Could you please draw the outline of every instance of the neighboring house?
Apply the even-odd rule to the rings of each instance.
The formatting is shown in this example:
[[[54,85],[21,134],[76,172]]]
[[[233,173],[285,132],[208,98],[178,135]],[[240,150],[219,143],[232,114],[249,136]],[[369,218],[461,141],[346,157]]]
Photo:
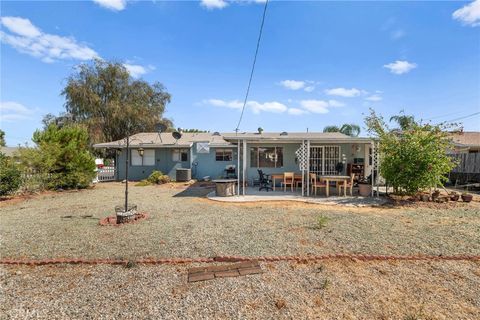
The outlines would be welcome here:
[[[261,169],[266,173],[276,173],[289,171],[296,172],[300,171],[296,152],[303,143],[310,146],[309,159],[309,171],[322,175],[350,174],[353,167],[359,176],[368,176],[372,169],[373,140],[369,138],[351,137],[340,133],[300,132],[265,133],[183,133],[180,139],[176,140],[171,133],[139,133],[130,137],[130,146],[129,179],[138,180],[147,178],[153,170],[159,170],[175,179],[176,168],[191,168],[193,178],[200,179],[208,176],[213,179],[224,177],[228,166],[235,166],[238,174],[238,168],[245,171],[245,175],[248,181],[258,177],[257,169]],[[121,180],[125,179],[126,139],[116,141],[96,144],[95,148],[117,149],[115,162],[117,175],[117,179]],[[243,156],[237,157],[243,154],[244,145],[246,150],[246,163],[243,162]],[[139,148],[143,149],[143,156],[140,155]],[[338,167],[338,163],[343,163],[343,168]]]
[[[451,153],[480,153],[480,132],[457,132],[452,134],[452,138],[454,145],[454,149]]]

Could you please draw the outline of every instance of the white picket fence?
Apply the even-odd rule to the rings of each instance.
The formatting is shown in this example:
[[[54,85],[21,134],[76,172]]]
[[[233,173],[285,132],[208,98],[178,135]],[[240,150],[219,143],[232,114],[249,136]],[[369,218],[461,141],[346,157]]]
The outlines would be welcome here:
[[[97,176],[96,180],[99,182],[114,181],[116,180],[116,174],[115,167],[110,167],[104,166],[106,167],[100,168],[97,171]]]

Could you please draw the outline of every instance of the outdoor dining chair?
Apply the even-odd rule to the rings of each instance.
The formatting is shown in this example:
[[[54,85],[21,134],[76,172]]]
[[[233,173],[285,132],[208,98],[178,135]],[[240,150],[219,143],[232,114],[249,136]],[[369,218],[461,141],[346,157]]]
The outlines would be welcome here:
[[[294,177],[294,172],[285,172],[283,182],[281,182],[281,186],[285,187],[284,188],[284,192],[286,192],[287,185],[288,186],[290,186],[292,193],[294,190],[294,186],[295,182]]]
[[[354,180],[355,174],[351,174],[351,176],[350,181],[349,181],[344,184],[339,184],[338,189],[339,187],[339,194],[341,194],[342,188],[349,188],[350,190],[350,195],[353,196],[353,190]]]
[[[311,173],[309,174],[311,183],[310,183],[313,190],[314,195],[317,195],[317,188],[325,188],[326,190],[327,184],[325,183],[320,182],[317,176],[317,174],[313,173]]]

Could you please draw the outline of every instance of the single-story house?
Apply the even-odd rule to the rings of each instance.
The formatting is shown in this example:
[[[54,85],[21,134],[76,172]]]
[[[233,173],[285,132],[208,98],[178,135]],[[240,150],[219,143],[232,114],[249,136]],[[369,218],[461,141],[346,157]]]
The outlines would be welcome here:
[[[476,132],[472,131],[469,132],[465,131],[466,132],[460,131],[462,132],[456,132],[451,134],[454,146],[452,153],[480,153],[480,132]]]
[[[161,133],[151,132],[132,135],[129,140],[130,145],[129,180],[139,180],[147,178],[153,170],[159,170],[175,179],[177,167],[191,169],[192,178],[201,179],[207,177],[214,179],[226,177],[228,167],[235,167],[235,175],[249,183],[258,177],[257,169],[261,169],[266,173],[300,172],[303,163],[304,170],[319,175],[349,175],[353,172],[359,179],[371,175],[374,164],[374,139],[362,137],[352,137],[339,133],[307,132],[293,132],[223,133],[183,133],[175,138],[171,133]],[[115,163],[117,180],[125,180],[126,152],[126,138],[117,141],[95,144],[95,148],[117,149]],[[303,156],[299,151],[303,147]]]

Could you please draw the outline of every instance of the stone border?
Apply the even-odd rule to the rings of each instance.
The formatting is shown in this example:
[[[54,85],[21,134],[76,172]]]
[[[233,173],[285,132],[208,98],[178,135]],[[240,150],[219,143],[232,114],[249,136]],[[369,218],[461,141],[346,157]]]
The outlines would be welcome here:
[[[131,220],[118,224],[117,221],[117,217],[115,216],[109,216],[104,218],[99,221],[100,226],[113,226],[118,227],[124,225],[132,224],[137,222],[148,218],[148,214],[146,213],[137,213],[133,215],[136,216]]]
[[[44,265],[67,264],[92,264],[126,265],[132,262],[139,264],[178,264],[201,263],[228,262],[241,262],[248,261],[271,262],[285,261],[306,262],[311,262],[329,260],[336,260],[347,259],[355,261],[417,261],[480,261],[480,255],[454,255],[450,256],[436,255],[375,255],[353,254],[327,254],[329,255],[309,256],[267,256],[253,257],[231,256],[219,256],[208,258],[146,258],[133,260],[123,259],[94,259],[72,258],[36,259],[14,259],[4,258],[0,259],[0,264],[5,265],[28,265],[33,266]]]

